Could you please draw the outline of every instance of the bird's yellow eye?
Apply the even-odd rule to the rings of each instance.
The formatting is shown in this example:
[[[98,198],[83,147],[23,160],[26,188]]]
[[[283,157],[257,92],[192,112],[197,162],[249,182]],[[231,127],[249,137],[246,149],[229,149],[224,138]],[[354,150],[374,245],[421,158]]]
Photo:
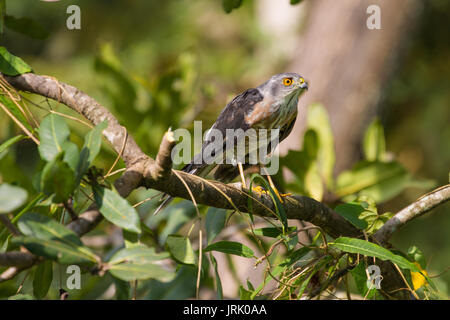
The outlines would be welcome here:
[[[291,78],[284,78],[283,80],[283,84],[286,86],[290,86],[292,83],[293,82]]]
[[[299,83],[302,84],[306,81],[302,78],[299,78]]]

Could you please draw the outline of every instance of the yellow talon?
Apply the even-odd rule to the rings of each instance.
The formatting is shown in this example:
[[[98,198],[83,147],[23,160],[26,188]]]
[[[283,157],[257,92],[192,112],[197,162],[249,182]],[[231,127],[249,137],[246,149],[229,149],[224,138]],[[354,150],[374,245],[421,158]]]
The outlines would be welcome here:
[[[293,194],[291,193],[280,194],[278,190],[276,188],[272,188],[277,196],[281,203],[283,203],[282,197],[290,196]],[[267,193],[269,192],[260,186],[255,186],[257,187],[252,187],[252,190],[253,192],[264,193],[268,194]]]
[[[267,193],[267,191],[263,188],[260,186],[255,186],[257,187],[252,187],[252,191],[254,192],[261,193]]]

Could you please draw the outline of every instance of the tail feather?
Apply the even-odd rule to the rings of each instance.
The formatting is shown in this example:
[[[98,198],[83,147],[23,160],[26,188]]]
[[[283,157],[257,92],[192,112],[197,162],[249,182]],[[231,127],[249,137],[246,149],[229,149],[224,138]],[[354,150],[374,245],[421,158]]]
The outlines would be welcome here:
[[[160,212],[166,208],[172,201],[174,198],[166,194],[163,194],[161,198],[161,203],[156,209],[154,212],[154,215],[158,214]],[[198,174],[200,167],[195,167],[194,169],[192,164],[190,164],[186,166],[181,170],[195,175]]]
[[[170,203],[173,199],[173,197],[167,195],[163,195],[162,200],[163,198],[162,202],[157,208],[154,212],[154,216],[155,215],[165,209]]]

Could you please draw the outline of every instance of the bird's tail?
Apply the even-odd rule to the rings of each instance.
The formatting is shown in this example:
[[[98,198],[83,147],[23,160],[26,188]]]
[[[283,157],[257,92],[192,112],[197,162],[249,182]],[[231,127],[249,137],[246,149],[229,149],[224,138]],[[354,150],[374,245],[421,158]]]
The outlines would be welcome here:
[[[162,202],[161,203],[156,209],[154,212],[154,216],[155,215],[160,212],[164,209],[170,204],[173,199],[174,198],[166,194],[164,194],[161,198]]]

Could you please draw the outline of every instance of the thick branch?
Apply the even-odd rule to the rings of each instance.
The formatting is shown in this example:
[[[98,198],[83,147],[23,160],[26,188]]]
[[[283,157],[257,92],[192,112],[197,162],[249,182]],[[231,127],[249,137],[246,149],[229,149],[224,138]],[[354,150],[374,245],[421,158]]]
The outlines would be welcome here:
[[[393,217],[389,220],[374,234],[374,238],[381,243],[387,242],[394,232],[410,221],[422,215],[450,199],[450,184],[439,188],[427,194],[400,211]]]

